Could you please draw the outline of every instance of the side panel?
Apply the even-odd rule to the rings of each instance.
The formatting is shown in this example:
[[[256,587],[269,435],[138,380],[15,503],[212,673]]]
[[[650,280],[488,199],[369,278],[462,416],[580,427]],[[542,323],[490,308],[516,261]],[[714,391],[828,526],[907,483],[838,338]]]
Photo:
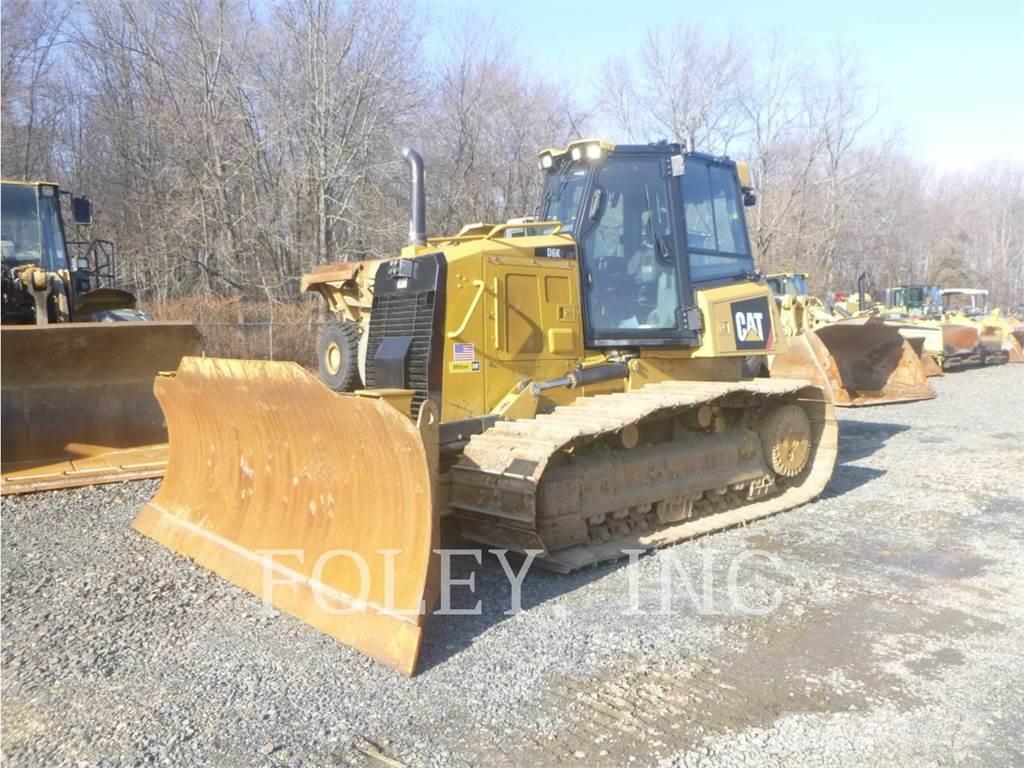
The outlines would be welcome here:
[[[448,299],[444,337],[442,422],[488,413],[523,379],[541,380],[560,377],[576,366],[584,353],[581,320],[578,264],[569,238],[523,238],[481,241],[445,251],[449,262]]]
[[[492,311],[487,313],[485,338],[488,361],[486,372],[486,409],[490,410],[517,384],[524,379],[542,380],[561,376],[573,368],[583,355],[583,336],[581,318],[578,262],[574,259],[540,257],[510,249],[490,256],[485,263],[486,278],[493,295]]]
[[[680,357],[701,359],[712,358],[737,358],[766,355],[774,351],[778,320],[769,288],[765,285],[746,281],[697,290],[696,298],[704,323],[700,346],[692,350],[659,348],[642,350],[643,357],[671,359]]]

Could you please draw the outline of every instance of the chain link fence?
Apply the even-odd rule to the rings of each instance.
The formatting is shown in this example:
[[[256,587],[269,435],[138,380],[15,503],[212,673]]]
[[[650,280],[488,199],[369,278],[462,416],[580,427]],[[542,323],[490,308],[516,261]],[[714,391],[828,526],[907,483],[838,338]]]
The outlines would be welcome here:
[[[315,323],[246,322],[231,323],[219,322],[195,322],[203,338],[203,348],[209,356],[296,362],[311,370],[317,367],[317,345],[323,321]]]
[[[216,299],[205,297],[179,299],[146,306],[157,320],[187,321],[195,324],[203,336],[203,349],[207,355],[230,358],[293,361],[315,371],[317,363],[317,343],[322,330],[331,319],[313,302],[275,305],[231,299]]]

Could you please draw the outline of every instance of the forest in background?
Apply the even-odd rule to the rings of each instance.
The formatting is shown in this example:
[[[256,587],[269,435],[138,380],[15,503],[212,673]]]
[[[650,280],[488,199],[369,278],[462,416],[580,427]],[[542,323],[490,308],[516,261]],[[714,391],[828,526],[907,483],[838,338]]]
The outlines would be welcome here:
[[[1015,306],[1024,302],[1024,166],[1010,162],[944,175],[924,165],[879,114],[876,95],[849,52],[836,45],[824,66],[783,38],[716,37],[690,22],[652,30],[637,48],[607,60],[592,76],[593,103],[578,102],[574,85],[536,67],[516,49],[514,35],[485,18],[461,19],[457,25],[408,0],[6,0],[2,16],[2,145],[0,159],[4,178],[48,178],[94,199],[97,235],[117,243],[122,282],[150,304],[190,311],[230,299],[225,316],[242,318],[242,305],[267,304],[260,317],[298,300],[298,279],[317,264],[393,255],[403,245],[408,228],[408,181],[399,151],[407,143],[421,149],[426,165],[429,233],[452,233],[463,223],[532,215],[539,198],[538,150],[598,133],[618,142],[677,141],[751,162],[760,201],[747,215],[760,271],[807,271],[816,292],[852,291],[862,270],[872,274],[878,288],[911,281],[989,288],[992,305]],[[424,37],[429,30],[443,30],[441,52],[431,53]]]

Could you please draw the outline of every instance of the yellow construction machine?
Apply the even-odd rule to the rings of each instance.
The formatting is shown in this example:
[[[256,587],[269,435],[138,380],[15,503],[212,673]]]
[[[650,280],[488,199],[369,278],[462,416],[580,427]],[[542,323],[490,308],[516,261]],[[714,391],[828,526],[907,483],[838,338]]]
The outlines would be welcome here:
[[[994,309],[983,319],[986,324],[990,324],[1000,329],[1003,336],[1003,342],[1007,352],[1007,361],[1011,363],[1024,363],[1024,322],[1011,315],[1006,315],[999,309]]]
[[[170,462],[162,486],[133,522],[137,530],[406,675],[414,672],[424,621],[437,599],[445,557],[438,555],[441,517],[464,538],[501,550],[532,553],[548,569],[567,571],[751,521],[808,502],[820,493],[833,473],[838,432],[825,380],[742,378],[744,359],[777,352],[770,291],[754,272],[743,207],[755,201],[745,165],[666,144],[618,146],[588,139],[539,155],[546,182],[536,217],[497,224],[472,224],[451,237],[427,238],[422,160],[412,149],[404,152],[412,172],[410,244],[391,260],[320,268],[303,285],[324,295],[339,318],[320,345],[325,384],[295,364],[186,357],[175,374],[158,378],[155,389],[170,427]]]
[[[988,291],[983,289],[959,288],[941,289],[942,302],[945,320],[950,322],[969,323],[977,328],[979,336],[978,349],[981,362],[986,365],[1007,363],[1012,359],[1015,345],[1012,333],[998,318],[991,315],[988,308]]]
[[[986,311],[976,306],[976,300],[988,292],[969,289],[941,289],[936,285],[909,284],[886,290],[886,323],[898,329],[905,338],[920,345],[942,371],[980,364],[1006,363],[1010,355],[1011,342],[1004,338],[1004,332],[999,322],[986,322],[983,317]],[[970,307],[958,307],[956,297],[966,296]]]
[[[3,181],[0,196],[2,266],[2,339],[0,343],[2,396],[2,474],[0,492],[7,494],[159,476],[166,466],[166,430],[162,414],[152,392],[152,381],[158,371],[175,369],[183,356],[199,353],[199,332],[190,324],[154,322],[136,308],[135,296],[116,287],[116,262],[112,244],[106,241],[70,242],[66,236],[61,200],[69,202],[75,226],[91,224],[91,204],[87,197],[68,195],[53,183]]]
[[[881,318],[866,310],[852,316],[839,307],[829,310],[822,301],[809,293],[806,273],[779,273],[766,276],[766,281],[773,291],[783,333],[788,337],[804,336],[806,344],[801,348],[812,353],[816,359],[809,362],[796,353],[769,356],[769,366],[773,375],[797,376],[819,367],[824,371],[833,391],[836,406],[872,405],[928,399],[936,395],[928,379],[928,371],[923,366],[920,352],[894,328],[887,326]],[[862,283],[857,306],[867,306]]]

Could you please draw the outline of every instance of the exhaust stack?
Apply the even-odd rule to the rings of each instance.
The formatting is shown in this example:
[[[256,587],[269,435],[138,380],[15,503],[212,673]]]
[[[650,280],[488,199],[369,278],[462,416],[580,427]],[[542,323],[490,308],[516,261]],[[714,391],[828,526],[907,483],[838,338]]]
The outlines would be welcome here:
[[[422,158],[418,152],[410,147],[406,147],[402,151],[403,157],[410,166],[411,174],[411,213],[409,233],[409,245],[414,246],[422,246],[427,244],[426,221],[426,207],[424,183],[424,166]]]

